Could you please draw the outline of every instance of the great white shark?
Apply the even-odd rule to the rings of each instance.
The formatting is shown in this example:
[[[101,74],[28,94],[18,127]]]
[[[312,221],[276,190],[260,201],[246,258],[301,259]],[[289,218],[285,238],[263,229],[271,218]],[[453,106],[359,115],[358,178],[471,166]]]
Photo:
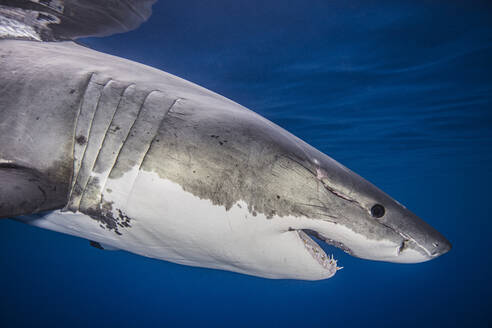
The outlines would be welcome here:
[[[270,121],[226,98],[190,82],[151,67],[89,49],[70,40],[83,35],[104,35],[133,28],[149,17],[152,1],[122,1],[119,8],[107,7],[114,2],[85,0],[85,7],[77,7],[82,1],[2,1],[0,6],[0,73],[0,218],[12,218],[36,226],[88,239],[96,247],[124,250],[141,255],[187,265],[227,270],[261,277],[316,280],[332,277],[338,271],[337,261],[327,254],[310,236],[340,248],[351,255],[364,259],[404,263],[415,263],[431,260],[449,251],[451,245],[441,234],[402,205],[360,176]],[[92,25],[77,21],[76,17],[92,17],[88,9],[103,6],[121,23],[113,24],[110,19],[97,20]],[[33,24],[26,16],[38,18]]]

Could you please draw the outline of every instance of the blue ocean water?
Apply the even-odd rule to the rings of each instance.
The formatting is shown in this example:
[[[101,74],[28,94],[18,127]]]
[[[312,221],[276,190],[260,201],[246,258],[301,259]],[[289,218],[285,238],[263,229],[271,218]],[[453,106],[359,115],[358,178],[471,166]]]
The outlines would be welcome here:
[[[88,241],[6,220],[0,221],[0,327],[363,327],[487,327],[492,325],[491,302],[492,287],[490,246],[492,230],[492,25],[492,6],[487,1],[333,1],[313,0],[161,1],[155,5],[152,18],[137,31],[105,38],[80,40],[92,48],[154,66],[209,88],[250,108],[290,131],[371,181],[439,230],[454,244],[451,252],[433,261],[411,265],[374,262],[357,259],[335,250],[335,256],[344,268],[331,279],[315,282],[262,279],[228,272],[187,267],[137,256],[126,252],[101,251],[89,246]]]

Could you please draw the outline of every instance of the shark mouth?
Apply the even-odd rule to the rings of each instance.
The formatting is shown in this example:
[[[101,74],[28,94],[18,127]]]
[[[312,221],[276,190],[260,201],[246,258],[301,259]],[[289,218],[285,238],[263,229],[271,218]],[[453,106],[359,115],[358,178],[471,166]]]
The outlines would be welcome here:
[[[315,236],[319,235],[310,230],[296,230],[298,234],[306,249],[313,258],[325,269],[329,271],[333,274],[344,267],[337,267],[337,260],[333,259],[333,255],[329,256],[324,251],[308,234],[313,234],[311,235]]]

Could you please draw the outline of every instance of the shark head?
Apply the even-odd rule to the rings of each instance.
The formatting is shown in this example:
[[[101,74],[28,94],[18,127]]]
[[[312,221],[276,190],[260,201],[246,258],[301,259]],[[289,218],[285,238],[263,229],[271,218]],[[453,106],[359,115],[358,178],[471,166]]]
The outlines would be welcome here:
[[[297,164],[308,168],[313,171],[313,178],[318,181],[317,196],[309,198],[315,203],[307,203],[306,206],[318,206],[318,215],[325,216],[325,219],[316,218],[316,214],[310,218],[318,223],[311,229],[306,229],[309,233],[326,242],[342,249],[352,255],[363,259],[401,263],[416,263],[431,260],[451,250],[451,243],[435,229],[394,199],[366,180],[329,157],[319,152],[310,149],[304,153],[314,155]]]
[[[275,173],[276,178],[271,179],[271,185],[277,184],[279,190],[287,191],[288,207],[297,217],[302,217],[288,228],[301,232],[300,237],[304,240],[308,239],[311,246],[316,244],[308,235],[343,250],[353,256],[364,259],[400,263],[416,263],[428,261],[446,253],[452,248],[450,242],[434,228],[374,185],[338,162],[282,129],[274,129],[275,138],[272,133],[267,137],[276,142],[276,158],[281,158],[279,168]],[[289,182],[290,188],[286,188],[284,180]]]
[[[447,252],[452,245],[442,235],[399,203],[369,182],[328,156],[268,120],[235,104],[218,102],[207,106],[187,100],[175,106],[167,115],[166,127],[158,145],[153,148],[143,169],[157,172],[160,178],[171,181],[192,197],[174,202],[168,208],[183,204],[191,227],[177,231],[170,237],[182,242],[189,239],[192,229],[197,230],[186,254],[179,253],[188,260],[186,264],[223,269],[270,278],[288,278],[312,280],[323,279],[333,276],[339,268],[336,260],[324,252],[316,240],[335,246],[356,257],[371,260],[405,263],[415,263],[430,260]],[[176,190],[161,190],[155,195],[179,195]],[[163,200],[156,200],[140,208],[151,207]],[[198,216],[196,222],[190,219],[192,215]],[[157,179],[149,179],[148,185]]]

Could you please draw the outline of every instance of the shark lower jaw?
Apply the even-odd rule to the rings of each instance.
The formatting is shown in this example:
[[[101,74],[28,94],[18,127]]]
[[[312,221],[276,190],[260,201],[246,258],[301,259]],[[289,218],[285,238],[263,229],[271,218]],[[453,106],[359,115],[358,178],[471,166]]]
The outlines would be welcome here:
[[[296,230],[300,239],[304,245],[308,253],[318,262],[321,267],[325,270],[332,276],[339,270],[344,267],[337,267],[337,260],[333,258],[333,255],[328,256],[324,250],[303,230]]]

